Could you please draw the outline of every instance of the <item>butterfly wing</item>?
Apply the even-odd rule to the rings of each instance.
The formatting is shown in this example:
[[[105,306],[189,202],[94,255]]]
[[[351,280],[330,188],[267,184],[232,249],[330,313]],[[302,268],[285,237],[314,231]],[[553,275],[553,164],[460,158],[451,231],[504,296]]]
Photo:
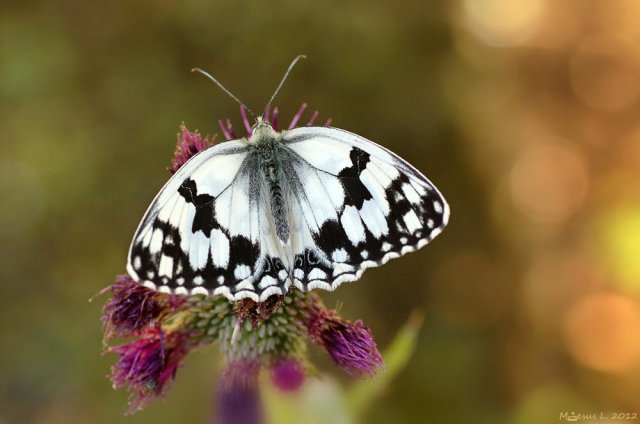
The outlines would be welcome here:
[[[132,278],[153,289],[176,294],[220,294],[235,300],[248,297],[257,301],[266,299],[270,294],[283,294],[289,286],[289,273],[283,270],[290,268],[281,245],[277,243],[266,213],[262,179],[259,175],[258,159],[245,140],[236,140],[218,144],[194,156],[175,173],[158,194],[148,209],[137,230],[130,248],[127,269]]]
[[[293,272],[294,284],[301,289],[321,288],[333,291],[341,282],[358,280],[366,268],[382,265],[391,259],[421,248],[435,238],[446,226],[449,216],[449,208],[442,195],[428,179],[403,159],[386,149],[362,137],[340,129],[321,127],[299,127],[282,134],[283,170],[290,187],[292,213],[294,264]]]

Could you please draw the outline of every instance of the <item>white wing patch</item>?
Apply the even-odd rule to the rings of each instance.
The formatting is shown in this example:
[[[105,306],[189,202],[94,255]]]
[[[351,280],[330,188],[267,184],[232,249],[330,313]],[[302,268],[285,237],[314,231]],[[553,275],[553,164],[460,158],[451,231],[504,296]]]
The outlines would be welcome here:
[[[389,229],[385,213],[383,211],[379,203],[373,199],[363,201],[362,207],[359,212],[368,230],[374,237],[379,238],[388,234]]]
[[[355,246],[366,240],[365,229],[358,210],[355,206],[349,205],[342,210],[340,222],[351,244]]]
[[[230,247],[229,237],[219,228],[215,228],[211,230],[210,241],[210,252],[213,265],[219,268],[225,268],[229,265]]]

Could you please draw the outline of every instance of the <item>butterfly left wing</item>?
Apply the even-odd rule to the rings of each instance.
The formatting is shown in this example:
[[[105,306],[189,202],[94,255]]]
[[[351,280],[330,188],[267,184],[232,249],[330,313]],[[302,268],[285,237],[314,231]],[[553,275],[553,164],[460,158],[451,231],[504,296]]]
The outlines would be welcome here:
[[[333,290],[343,282],[357,280],[367,268],[381,265],[391,259],[421,248],[435,238],[448,223],[449,208],[442,195],[428,179],[403,159],[386,149],[364,138],[340,129],[321,127],[300,127],[282,133],[283,171],[291,191],[292,225],[292,249],[294,253],[293,283],[303,290],[318,288]]]
[[[269,295],[286,293],[290,283],[288,257],[279,244],[266,217],[264,199],[257,158],[244,139],[218,144],[195,155],[172,176],[152,202],[137,230],[130,248],[127,270],[133,279],[153,289],[169,293],[223,295],[232,300],[248,297],[256,301],[265,300]]]

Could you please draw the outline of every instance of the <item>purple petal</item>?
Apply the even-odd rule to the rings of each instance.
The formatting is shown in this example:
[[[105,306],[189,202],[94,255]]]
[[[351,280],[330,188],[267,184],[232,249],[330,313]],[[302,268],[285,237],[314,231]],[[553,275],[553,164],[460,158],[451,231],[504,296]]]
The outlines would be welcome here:
[[[275,131],[278,127],[278,113],[279,111],[277,106],[273,108],[272,116],[271,121],[270,121]]]
[[[300,107],[297,112],[294,116],[288,128],[289,129],[293,129],[297,124],[302,115],[307,107],[307,103],[303,103]]]
[[[319,114],[319,113],[316,109],[312,115],[308,122],[306,126],[310,126],[313,125],[313,124],[317,118]]]
[[[231,122],[230,119],[227,119],[226,124],[226,128],[228,133],[230,137],[229,139],[237,139],[238,137],[236,135],[235,131]]]
[[[305,377],[305,373],[303,368],[299,361],[293,358],[284,358],[271,366],[271,379],[274,385],[281,390],[290,392],[298,390],[302,386]]]
[[[319,300],[314,299],[311,305],[307,325],[310,337],[315,343],[324,348],[335,363],[351,376],[373,375],[385,364],[378,350],[370,329],[361,321],[351,322],[343,319],[333,310],[327,309]]]
[[[106,323],[105,340],[115,337],[128,337],[137,334],[157,322],[168,313],[179,309],[184,303],[184,298],[174,295],[163,294],[145,287],[136,282],[127,275],[122,275],[116,277],[116,283],[108,288],[112,293],[112,297],[103,308],[102,321]]]
[[[193,132],[189,131],[184,124],[181,127],[181,131],[178,135],[178,138],[173,160],[172,166],[167,169],[173,174],[193,156],[202,150],[206,149],[214,144],[213,140],[210,141],[208,137],[203,139],[197,131]]]
[[[107,323],[107,328],[105,336],[107,339],[115,336],[122,337],[137,333],[145,328],[159,316],[163,312],[163,307],[157,299],[157,292],[149,289],[135,282],[127,275],[117,276],[117,282],[110,287],[112,294],[112,298],[104,305],[102,320]]]
[[[109,348],[108,351],[120,355],[120,359],[112,368],[111,378],[115,388],[127,387],[130,394],[130,408],[128,413],[133,413],[144,408],[149,402],[162,395],[169,389],[175,377],[176,372],[183,358],[189,350],[184,337],[181,333],[171,333],[165,336],[159,331],[149,331],[146,336],[133,342]]]
[[[257,362],[246,360],[231,363],[221,377],[218,387],[217,396],[216,423],[221,424],[260,424],[264,422],[263,411],[258,386],[258,378],[260,366]]]
[[[240,111],[242,118],[242,120],[248,135],[250,137],[252,133],[252,129],[251,124],[248,118],[244,107],[240,106]]]
[[[221,130],[226,140],[231,140],[232,138],[230,133],[229,133],[222,120],[219,120],[218,123]]]
[[[351,375],[374,375],[379,368],[383,366],[383,360],[378,350],[370,329],[360,320],[353,323],[346,321],[339,323],[334,323],[322,334],[323,345],[333,360],[346,372]]]

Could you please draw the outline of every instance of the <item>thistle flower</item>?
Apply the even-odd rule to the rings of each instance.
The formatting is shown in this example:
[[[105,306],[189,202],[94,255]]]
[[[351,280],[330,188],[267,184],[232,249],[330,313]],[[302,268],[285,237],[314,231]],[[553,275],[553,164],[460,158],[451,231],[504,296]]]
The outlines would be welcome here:
[[[163,296],[136,283],[127,275],[116,276],[116,283],[109,287],[113,297],[104,305],[102,320],[106,323],[105,340],[115,337],[125,337],[137,334],[147,326],[151,326],[163,315],[179,307],[185,300],[177,296]]]
[[[281,390],[289,392],[295,391],[301,387],[304,381],[305,375],[305,371],[300,361],[295,358],[286,358],[286,357],[271,365],[271,380],[274,385]]]
[[[383,366],[383,360],[378,350],[370,329],[360,320],[353,322],[342,319],[335,310],[326,309],[319,301],[317,297],[311,296],[311,305],[306,323],[310,339],[326,350],[329,355],[337,365],[350,375],[355,376],[364,374],[373,376],[379,368]]]
[[[352,376],[372,376],[383,364],[370,330],[360,321],[351,322],[341,318],[336,311],[326,308],[315,292],[305,293],[293,287],[285,296],[273,296],[259,303],[247,298],[234,303],[221,296],[192,295],[188,296],[169,295],[146,288],[127,276],[119,276],[109,289],[113,297],[104,306],[102,319],[105,324],[105,342],[110,343],[114,337],[125,338],[126,343],[106,348],[106,352],[120,355],[119,361],[112,367],[111,379],[115,388],[127,388],[129,392],[130,413],[138,411],[155,399],[164,395],[170,387],[184,358],[191,350],[212,343],[218,343],[227,363],[218,385],[216,414],[218,422],[228,424],[256,424],[262,422],[262,409],[258,387],[258,377],[262,368],[270,371],[272,383],[283,391],[295,391],[303,385],[306,374],[312,367],[307,359],[307,345],[310,340],[324,349],[339,367]],[[190,131],[182,124],[172,165],[168,170],[173,174],[196,153],[214,144],[213,140]],[[230,120],[218,123],[225,139],[238,138]],[[278,107],[265,111],[265,119],[278,129]],[[308,105],[303,104],[294,116],[288,128],[294,128],[300,121]],[[242,121],[247,133],[251,135],[251,125],[242,107]],[[316,110],[305,124],[310,126],[319,118]]]
[[[250,360],[243,360],[230,363],[225,371],[220,378],[217,393],[217,424],[234,424],[239,423],[255,424],[263,422],[263,415],[258,386],[258,379],[260,368],[260,363]]]
[[[197,130],[194,132],[190,132],[183,123],[180,128],[181,132],[177,136],[178,139],[171,167],[166,169],[172,174],[173,174],[193,156],[197,153],[213,145],[215,140],[215,136],[211,141],[208,136],[203,139]]]
[[[127,387],[130,393],[130,408],[128,412],[132,413],[143,408],[148,403],[155,398],[163,394],[170,387],[182,359],[189,350],[188,341],[182,333],[176,332],[164,335],[162,330],[150,330],[146,335],[130,343],[112,347],[107,350],[120,355],[120,359],[112,368],[111,378],[115,388]]]

